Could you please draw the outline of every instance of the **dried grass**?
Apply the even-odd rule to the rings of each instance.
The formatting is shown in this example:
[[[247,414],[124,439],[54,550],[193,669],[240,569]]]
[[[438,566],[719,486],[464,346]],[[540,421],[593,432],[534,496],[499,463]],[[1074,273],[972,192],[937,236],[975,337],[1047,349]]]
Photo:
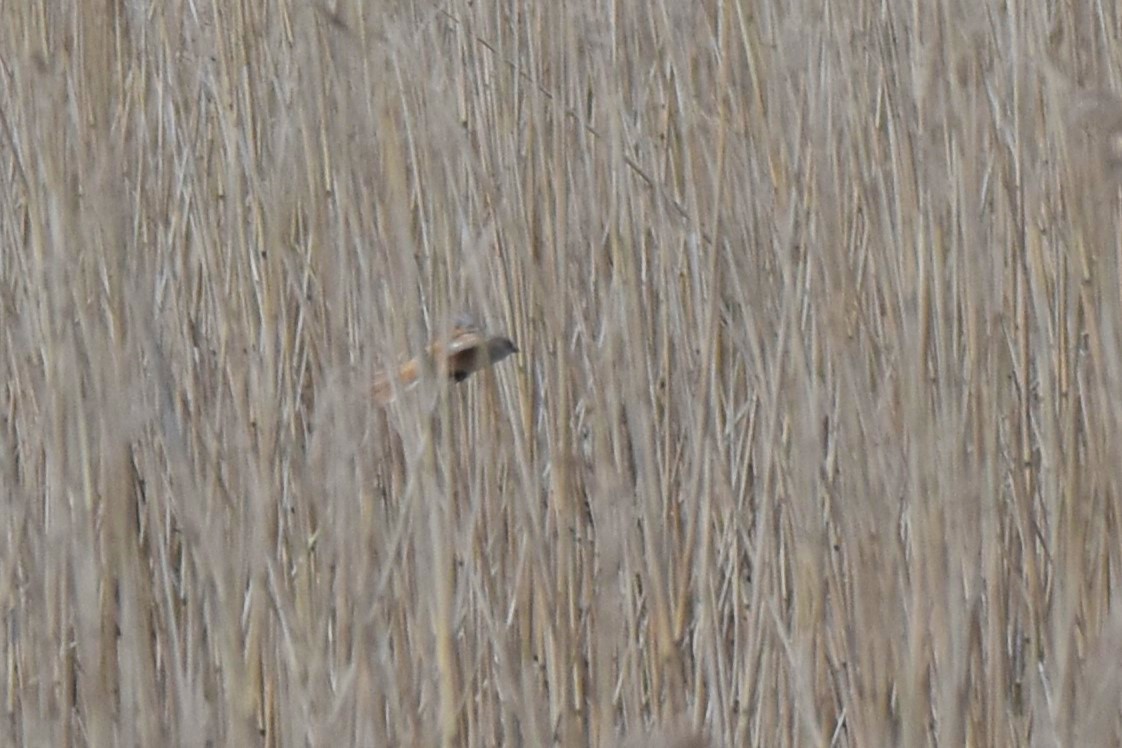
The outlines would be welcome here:
[[[32,3],[0,5],[0,365],[0,530],[4,745],[611,745],[710,741],[711,745],[1105,745],[1122,743],[1122,617],[1118,605],[1122,355],[1118,142],[1122,17],[1108,4],[717,2],[270,2]],[[457,387],[422,388],[383,411],[370,402],[372,379],[467,309],[517,342],[523,353]]]

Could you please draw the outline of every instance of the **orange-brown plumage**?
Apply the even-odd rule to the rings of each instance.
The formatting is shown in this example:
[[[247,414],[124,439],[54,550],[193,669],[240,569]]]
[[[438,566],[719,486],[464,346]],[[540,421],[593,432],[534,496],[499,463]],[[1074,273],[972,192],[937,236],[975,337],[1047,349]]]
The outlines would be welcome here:
[[[460,322],[445,341],[437,341],[429,345],[425,354],[439,376],[448,378],[455,382],[460,382],[479,370],[495,363],[519,351],[512,340],[502,336],[488,336],[470,322]],[[396,373],[386,372],[379,374],[375,380],[373,391],[376,402],[380,405],[385,405],[393,401],[396,391],[408,390],[418,382],[424,370],[425,362],[421,357],[416,357],[397,368]]]

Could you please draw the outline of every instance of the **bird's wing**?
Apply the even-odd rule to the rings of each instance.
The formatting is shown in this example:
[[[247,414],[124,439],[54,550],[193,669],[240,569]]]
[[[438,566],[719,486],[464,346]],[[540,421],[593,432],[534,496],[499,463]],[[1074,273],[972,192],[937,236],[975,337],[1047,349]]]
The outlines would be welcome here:
[[[487,357],[476,354],[484,350],[489,351],[491,343],[496,340],[504,340],[509,346],[509,350],[504,349],[496,359],[500,360],[517,350],[509,340],[497,338],[488,339],[480,327],[468,315],[460,315],[456,320],[456,325],[446,339],[431,344],[426,351],[439,371],[457,381],[461,381],[487,363]],[[385,405],[393,401],[396,390],[406,391],[416,385],[421,376],[423,363],[421,358],[414,358],[400,367],[394,372],[383,372],[376,377],[374,384],[374,396],[379,405]]]
[[[475,327],[465,327],[457,326],[452,332],[446,343],[435,344],[432,348],[434,355],[441,353],[450,356],[475,348],[485,343],[486,339],[480,330]]]

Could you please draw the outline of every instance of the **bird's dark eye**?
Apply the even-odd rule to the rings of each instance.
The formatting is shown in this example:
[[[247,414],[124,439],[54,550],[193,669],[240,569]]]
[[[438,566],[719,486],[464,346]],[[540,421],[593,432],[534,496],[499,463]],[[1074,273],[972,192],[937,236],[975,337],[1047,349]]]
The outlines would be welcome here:
[[[457,370],[452,372],[452,378],[456,383],[461,382],[466,379],[470,374],[466,371],[461,370]]]

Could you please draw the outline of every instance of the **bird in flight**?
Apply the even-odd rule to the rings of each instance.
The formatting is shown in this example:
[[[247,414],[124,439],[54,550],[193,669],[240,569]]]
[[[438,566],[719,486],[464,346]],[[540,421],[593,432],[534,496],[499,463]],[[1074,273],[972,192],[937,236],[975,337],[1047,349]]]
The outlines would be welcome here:
[[[489,336],[472,321],[465,317],[460,317],[446,340],[438,340],[429,345],[425,354],[414,358],[397,368],[396,372],[389,371],[383,372],[376,377],[373,390],[375,400],[381,406],[387,405],[395,399],[397,392],[410,389],[418,383],[425,369],[426,357],[440,377],[446,377],[454,382],[461,382],[472,374],[496,363],[520,351],[510,338],[499,336]]]

